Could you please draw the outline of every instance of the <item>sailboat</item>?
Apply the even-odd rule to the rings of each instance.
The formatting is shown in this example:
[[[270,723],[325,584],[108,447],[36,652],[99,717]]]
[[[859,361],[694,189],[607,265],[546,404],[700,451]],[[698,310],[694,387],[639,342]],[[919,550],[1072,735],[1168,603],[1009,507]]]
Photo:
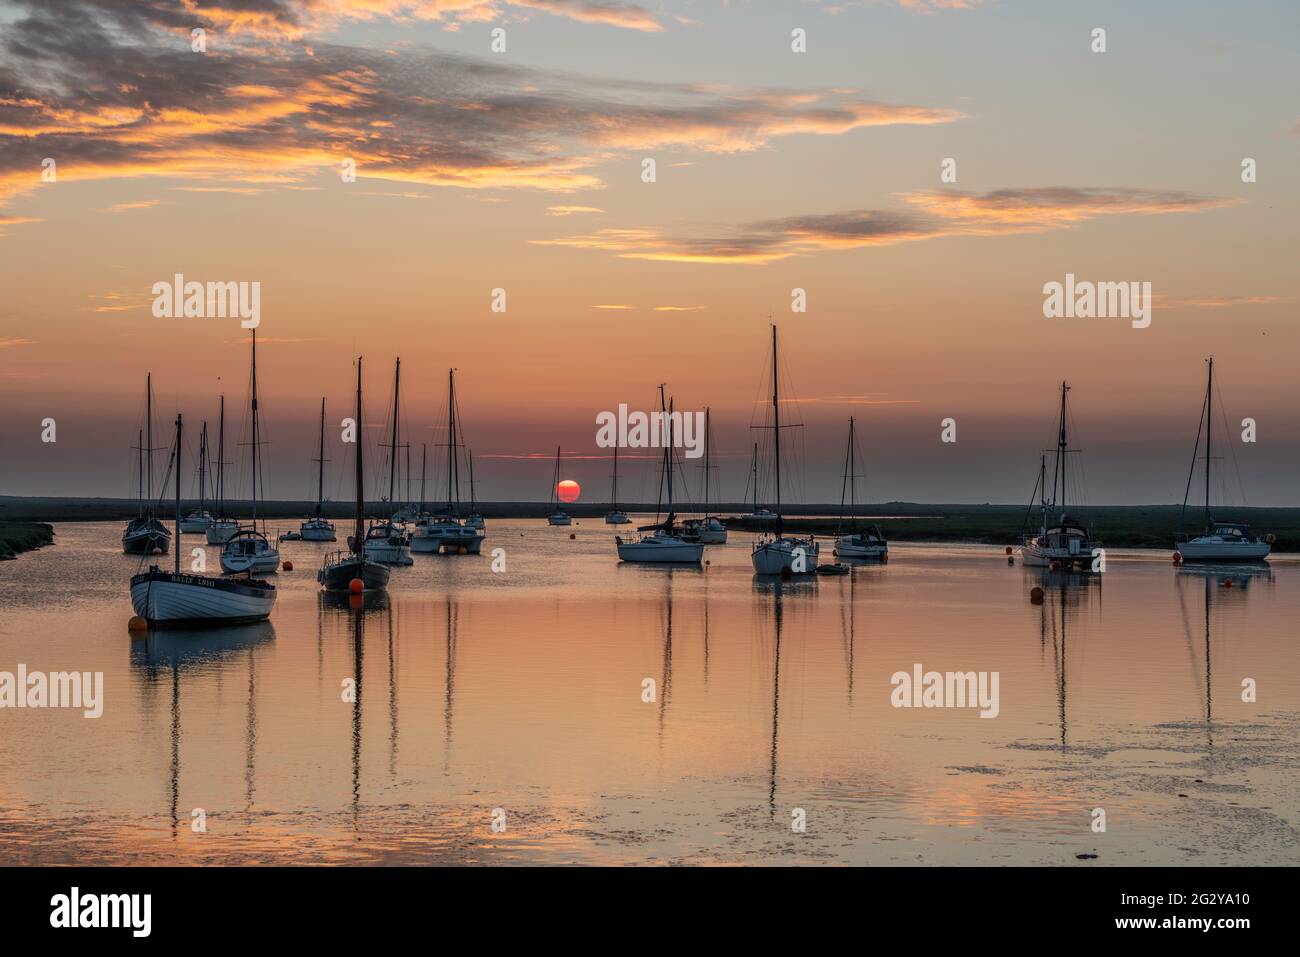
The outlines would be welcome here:
[[[324,460],[325,398],[321,399],[319,451],[317,459],[318,467],[318,497],[314,517],[300,524],[300,535],[303,540],[332,542],[336,540],[336,526],[323,517],[323,468]]]
[[[769,522],[775,520],[776,516],[769,508],[758,506],[758,444],[754,442],[751,463],[751,484],[753,491],[753,511],[746,518],[752,521],[758,521]]]
[[[783,534],[783,518],[781,514],[781,467],[780,440],[781,434],[777,335],[777,327],[772,325],[772,397],[775,492],[775,526],[773,535],[761,538],[753,544],[752,561],[755,572],[760,575],[812,574],[815,570],[820,546],[814,537],[788,537]]]
[[[711,408],[705,407],[704,463],[701,467],[704,471],[704,504],[705,514],[703,518],[686,520],[683,524],[682,536],[689,541],[697,541],[703,544],[725,544],[727,540],[727,528],[716,516],[710,514],[711,490],[710,473],[717,468],[711,462],[711,445],[712,441],[711,418]]]
[[[625,524],[630,523],[631,519],[626,513],[618,507],[618,446],[615,442],[614,450],[610,510],[606,514],[604,520],[606,524]]]
[[[551,489],[551,504],[553,511],[548,517],[548,524],[552,526],[569,526],[573,520],[564,510],[558,495],[558,489],[561,478],[561,448],[557,446],[554,474]]]
[[[198,467],[199,485],[199,507],[191,511],[180,523],[181,531],[185,533],[204,533],[212,521],[212,517],[206,506],[206,499],[207,425],[205,421],[202,426],[199,451],[199,463]]]
[[[275,605],[277,594],[275,586],[254,578],[232,579],[180,573],[180,551],[178,547],[173,571],[168,572],[155,565],[131,578],[130,592],[135,613],[152,624],[212,624],[227,625],[265,620]],[[175,521],[177,539],[181,534],[180,495],[180,467],[183,429],[182,416],[178,414],[176,422],[174,465],[176,474]]]
[[[477,529],[485,529],[485,519],[478,511],[477,507],[476,490],[473,467],[473,458],[472,449],[467,449],[466,457],[469,473],[471,512],[464,522],[466,527]]]
[[[351,591],[355,586],[363,590],[386,589],[390,576],[390,568],[368,558],[364,545],[366,537],[364,506],[364,444],[362,430],[362,359],[357,357],[357,386],[355,419],[357,426],[355,477],[356,501],[353,533],[348,539],[348,550],[327,554],[317,575],[318,582],[328,591]],[[351,585],[355,581],[360,581],[360,586]]]
[[[690,541],[683,537],[675,526],[673,472],[673,423],[670,404],[665,404],[664,386],[660,384],[661,410],[664,414],[666,434],[663,438],[663,463],[667,494],[667,516],[664,522],[639,527],[638,531],[651,533],[626,541],[620,535],[615,538],[618,557],[621,561],[633,563],[699,563],[702,558],[704,544]]]
[[[217,461],[217,495],[216,500],[217,514],[206,528],[206,542],[212,545],[222,545],[239,530],[239,524],[234,520],[225,516],[224,509],[224,468],[227,463],[224,459],[224,394],[220,398],[218,454]]]
[[[1040,473],[1036,489],[1040,502],[1041,524],[1037,535],[1023,537],[1021,549],[1022,564],[1032,567],[1045,567],[1054,570],[1091,571],[1094,551],[1100,543],[1093,539],[1091,530],[1079,521],[1069,516],[1066,507],[1067,497],[1068,455],[1078,450],[1068,449],[1068,427],[1067,398],[1070,387],[1062,381],[1057,446],[1055,453],[1052,496],[1049,501],[1046,491],[1045,455],[1040,455]]]
[[[1190,539],[1180,539],[1176,547],[1181,560],[1211,562],[1260,561],[1270,554],[1271,546],[1267,539],[1251,535],[1249,528],[1246,524],[1216,521],[1211,511],[1211,465],[1213,385],[1213,356],[1207,358],[1208,368],[1207,386],[1202,417],[1198,424],[1198,434],[1182,510],[1185,517],[1202,429],[1205,436],[1204,468],[1205,472],[1204,534]]]
[[[152,389],[150,372],[147,376],[146,401],[146,430],[141,430],[138,434],[137,452],[139,481],[138,486],[138,516],[129,522],[122,535],[122,546],[125,554],[138,554],[167,553],[170,540],[170,532],[153,514],[152,480],[153,476],[152,455]],[[147,433],[148,445],[143,443]]]
[[[483,529],[465,525],[456,516],[459,506],[459,427],[456,416],[456,401],[454,369],[449,369],[449,388],[447,460],[447,493],[445,513],[417,526],[411,541],[411,551],[428,552],[445,551],[456,554],[479,554],[484,537]]]
[[[261,574],[276,573],[280,563],[279,551],[258,528],[257,514],[260,491],[259,449],[261,443],[257,395],[256,346],[256,329],[252,329],[251,389],[251,432],[252,518],[249,526],[240,528],[224,543],[220,558],[221,567],[225,573],[247,572]]]
[[[366,531],[364,545],[365,554],[368,559],[385,564],[400,565],[413,565],[406,530],[390,520],[376,523]],[[390,444],[390,476],[388,502],[389,508],[393,506],[396,484],[397,454],[399,433],[400,361],[398,357],[395,368],[392,415],[392,436]]]
[[[857,454],[854,417],[850,417],[848,443],[842,488],[840,521],[834,551],[835,556],[843,558],[887,558],[887,543],[879,525],[859,526],[856,515],[856,480],[858,476],[855,472]],[[848,490],[849,510],[845,512],[845,490]],[[848,521],[847,533],[841,534],[841,528],[845,525],[846,513]]]

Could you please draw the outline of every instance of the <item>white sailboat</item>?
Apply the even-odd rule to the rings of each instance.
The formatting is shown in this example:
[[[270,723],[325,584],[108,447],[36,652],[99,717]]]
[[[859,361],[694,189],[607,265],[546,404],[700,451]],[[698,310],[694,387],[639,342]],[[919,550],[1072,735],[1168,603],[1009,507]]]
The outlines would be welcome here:
[[[1048,499],[1046,492],[1045,455],[1040,456],[1040,475],[1035,491],[1039,495],[1041,519],[1038,534],[1022,537],[1021,556],[1023,565],[1065,571],[1092,571],[1093,550],[1101,545],[1093,537],[1090,529],[1080,521],[1069,516],[1066,508],[1068,477],[1068,456],[1079,450],[1068,449],[1068,427],[1067,396],[1070,388],[1064,380],[1061,385],[1061,396],[1057,447],[1055,453],[1052,497]]]
[[[606,514],[604,520],[606,524],[626,524],[631,522],[630,517],[618,507],[618,446],[615,442],[614,450],[610,510]]]
[[[180,624],[215,624],[226,625],[266,620],[275,604],[278,590],[267,582],[251,578],[239,579],[219,578],[180,572],[180,548],[176,549],[174,571],[168,572],[155,565],[131,578],[130,592],[135,613],[153,625]],[[178,413],[176,424],[176,443],[175,458],[176,474],[175,521],[178,540],[180,533],[180,465],[183,429],[182,418]]]
[[[366,558],[379,563],[391,565],[409,565],[413,564],[408,536],[405,528],[390,520],[376,523],[367,530],[363,545]],[[397,451],[399,447],[400,389],[400,358],[397,358],[395,368],[392,414],[392,438],[390,444],[390,477],[388,501],[390,509],[393,505],[396,486]]]
[[[754,442],[751,463],[751,478],[750,483],[753,493],[753,509],[746,517],[749,521],[770,522],[776,520],[776,514],[765,506],[758,506],[759,481],[758,476],[758,444]]]
[[[882,559],[887,557],[888,546],[884,535],[878,525],[860,526],[856,520],[856,462],[857,454],[854,417],[850,417],[844,480],[842,487],[840,525],[845,525],[845,493],[847,489],[849,504],[847,531],[838,530],[834,550],[835,556],[843,558]]]
[[[321,399],[319,451],[317,459],[318,467],[318,498],[314,516],[300,524],[300,536],[302,540],[331,542],[336,540],[336,526],[323,517],[323,477],[324,451],[325,397]]]
[[[682,536],[689,541],[697,541],[703,544],[725,544],[727,540],[727,529],[717,516],[710,514],[711,496],[710,472],[716,469],[711,460],[712,431],[711,426],[711,408],[705,407],[704,463],[701,467],[704,472],[704,517],[683,522]]]
[[[217,493],[216,500],[217,514],[206,528],[206,542],[211,545],[222,545],[239,530],[238,522],[226,516],[224,512],[224,468],[227,463],[224,459],[224,394],[220,398],[218,455],[217,459]]]
[[[1205,434],[1205,453],[1204,457],[1205,485],[1204,515],[1205,527],[1203,534],[1189,539],[1180,538],[1176,547],[1181,560],[1195,562],[1255,562],[1264,560],[1272,549],[1267,539],[1251,535],[1249,527],[1245,524],[1219,521],[1214,518],[1211,508],[1211,453],[1213,422],[1212,418],[1213,398],[1213,356],[1208,359],[1207,387],[1202,416],[1198,424],[1198,435],[1183,505],[1183,516],[1185,516],[1201,433]]]
[[[663,462],[667,493],[667,518],[661,523],[639,527],[638,531],[651,533],[635,539],[624,540],[621,535],[615,538],[618,557],[622,561],[632,563],[700,563],[704,547],[701,543],[689,541],[683,537],[675,526],[673,474],[673,423],[670,404],[665,404],[664,386],[660,384],[661,409],[664,413],[665,431],[663,438]]]
[[[202,424],[200,441],[198,470],[199,482],[199,507],[192,510],[181,521],[180,528],[183,533],[205,533],[207,528],[212,522],[212,517],[206,506],[207,421]]]
[[[811,574],[815,572],[820,546],[814,537],[784,536],[781,509],[781,467],[780,438],[781,434],[778,361],[777,330],[773,323],[772,332],[772,397],[775,492],[774,535],[761,537],[753,544],[752,561],[755,572],[760,575],[780,575]]]
[[[561,448],[557,446],[555,467],[551,490],[551,503],[553,510],[547,519],[550,526],[569,526],[573,520],[564,510],[558,494],[558,489],[561,478]]]
[[[479,513],[477,508],[476,489],[474,477],[472,449],[467,449],[466,457],[469,471],[470,492],[471,500],[471,512],[464,522],[466,527],[477,529],[485,529],[485,517]]]
[[[430,552],[445,552],[449,554],[480,554],[485,532],[480,528],[469,526],[456,517],[460,507],[459,466],[460,426],[457,420],[457,406],[455,388],[454,369],[449,369],[449,388],[447,460],[447,495],[445,513],[431,518],[416,527],[411,542],[411,551]]]
[[[252,329],[251,387],[251,431],[252,517],[249,527],[242,527],[225,541],[220,558],[221,567],[227,574],[246,572],[260,574],[269,574],[277,571],[280,563],[280,555],[278,550],[258,527],[257,515],[261,489],[259,462],[260,436],[259,413],[257,394],[256,348],[256,329]]]
[[[146,401],[146,428],[138,432],[137,454],[138,478],[138,515],[127,524],[121,539],[124,553],[131,554],[167,553],[172,533],[154,516],[152,488],[153,469],[152,462],[152,389],[150,372],[147,376]],[[147,447],[144,441],[147,434]]]

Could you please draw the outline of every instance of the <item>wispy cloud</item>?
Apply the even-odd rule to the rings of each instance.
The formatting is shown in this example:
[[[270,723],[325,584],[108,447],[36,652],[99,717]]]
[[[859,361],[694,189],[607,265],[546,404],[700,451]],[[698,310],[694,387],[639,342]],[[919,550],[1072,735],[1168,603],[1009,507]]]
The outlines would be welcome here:
[[[1167,306],[1184,306],[1206,308],[1219,308],[1236,306],[1277,304],[1290,301],[1287,297],[1256,295],[1225,295],[1194,297],[1165,297],[1157,295],[1155,298],[1158,305]]]
[[[605,250],[621,258],[715,264],[760,265],[794,256],[829,250],[881,246],[951,236],[986,236],[1031,233],[1070,228],[1095,218],[1113,215],[1142,215],[1203,211],[1237,204],[1239,200],[1171,191],[1114,188],[1106,189],[1053,187],[1000,190],[981,194],[945,189],[904,194],[908,209],[861,209],[757,221],[725,229],[668,235],[655,228],[608,228],[581,235],[532,240],[534,244]]]
[[[27,338],[15,337],[0,337],[0,349],[4,349],[35,344],[35,340]]]
[[[117,203],[109,207],[98,210],[104,213],[117,213],[135,210],[146,209],[159,205],[161,200],[149,200]]]
[[[586,213],[597,214],[604,213],[604,210],[596,207],[576,205],[558,205],[547,207],[546,211],[549,216],[567,216],[577,214]]]

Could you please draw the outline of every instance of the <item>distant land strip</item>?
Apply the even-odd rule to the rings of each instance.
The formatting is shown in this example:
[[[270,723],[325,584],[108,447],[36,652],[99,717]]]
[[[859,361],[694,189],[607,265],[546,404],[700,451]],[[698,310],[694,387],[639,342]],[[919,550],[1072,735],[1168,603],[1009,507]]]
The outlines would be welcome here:
[[[879,524],[890,541],[961,542],[995,545],[1017,545],[1023,528],[1033,530],[1040,517],[1035,510],[1027,519],[1025,505],[888,503],[858,505],[859,522]],[[138,514],[135,499],[0,496],[0,527],[15,530],[0,537],[16,551],[9,534],[32,547],[48,544],[49,526],[38,523],[97,521],[124,521]],[[1175,505],[1087,506],[1072,514],[1089,524],[1104,547],[1172,549],[1180,528],[1181,506]],[[1300,507],[1226,507],[1216,511],[1216,519],[1248,523],[1256,535],[1275,535],[1274,552],[1300,552]],[[831,535],[837,531],[839,504],[785,505],[785,530]],[[315,501],[268,501],[259,504],[259,517],[269,519],[275,531],[288,530],[315,511]],[[544,518],[555,506],[541,502],[478,502],[475,508],[487,518]],[[719,515],[731,529],[765,531],[771,524],[745,518],[753,505],[732,502],[714,506],[709,512]],[[564,505],[575,519],[601,519],[609,507],[605,502]],[[329,518],[344,522],[352,517],[354,505],[348,501],[327,502],[323,510]],[[1195,536],[1203,530],[1203,511],[1188,507],[1184,531]],[[247,520],[252,511],[250,502],[230,500],[226,505],[226,515]],[[620,503],[621,508],[634,515],[655,515],[655,503]],[[382,502],[369,502],[366,513],[374,518],[387,517],[395,509]],[[154,513],[168,523],[175,509],[169,501],[156,504]],[[698,506],[680,505],[678,515],[699,514]],[[182,514],[199,505],[196,499],[182,503]],[[426,509],[434,514],[442,510],[438,502],[428,501]]]

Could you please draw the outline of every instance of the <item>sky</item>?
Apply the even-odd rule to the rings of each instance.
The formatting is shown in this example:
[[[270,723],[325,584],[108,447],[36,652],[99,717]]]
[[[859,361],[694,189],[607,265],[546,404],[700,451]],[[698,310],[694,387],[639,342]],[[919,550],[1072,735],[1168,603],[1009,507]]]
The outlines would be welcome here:
[[[1025,502],[1054,436],[1058,385],[1068,379],[1085,504],[1181,501],[1211,353],[1223,403],[1224,496],[1251,505],[1300,505],[1300,384],[1296,377],[1300,174],[1300,8],[1289,2],[1064,3],[1047,0],[820,2],[509,0],[0,0],[0,494],[132,496],[146,373],[153,373],[159,446],[178,412],[215,430],[218,395],[227,396],[229,443],[247,442],[249,334],[236,318],[154,317],[154,283],[186,280],[260,283],[259,393],[268,497],[311,497],[320,398],[328,400],[327,497],[351,496],[338,422],[350,409],[356,355],[365,356],[369,456],[385,431],[394,359],[401,356],[403,439],[437,466],[451,366],[481,500],[546,499],[558,444],[587,501],[607,497],[611,455],[594,441],[600,411],[653,408],[662,382],[680,410],[711,408],[722,499],[743,497],[766,383],[771,322],[780,330],[786,419],[803,423],[787,444],[787,498],[838,502],[848,417],[856,419],[868,501]],[[1146,329],[1123,318],[1045,318],[1044,284],[1085,280],[1150,283],[1154,309]],[[628,450],[621,455],[623,498],[655,498],[654,457]],[[246,493],[245,446],[235,445],[234,468]],[[1241,442],[1243,418],[1257,421],[1257,441]],[[956,442],[940,441],[946,418],[956,420]],[[46,418],[56,421],[56,442],[41,441]]]

